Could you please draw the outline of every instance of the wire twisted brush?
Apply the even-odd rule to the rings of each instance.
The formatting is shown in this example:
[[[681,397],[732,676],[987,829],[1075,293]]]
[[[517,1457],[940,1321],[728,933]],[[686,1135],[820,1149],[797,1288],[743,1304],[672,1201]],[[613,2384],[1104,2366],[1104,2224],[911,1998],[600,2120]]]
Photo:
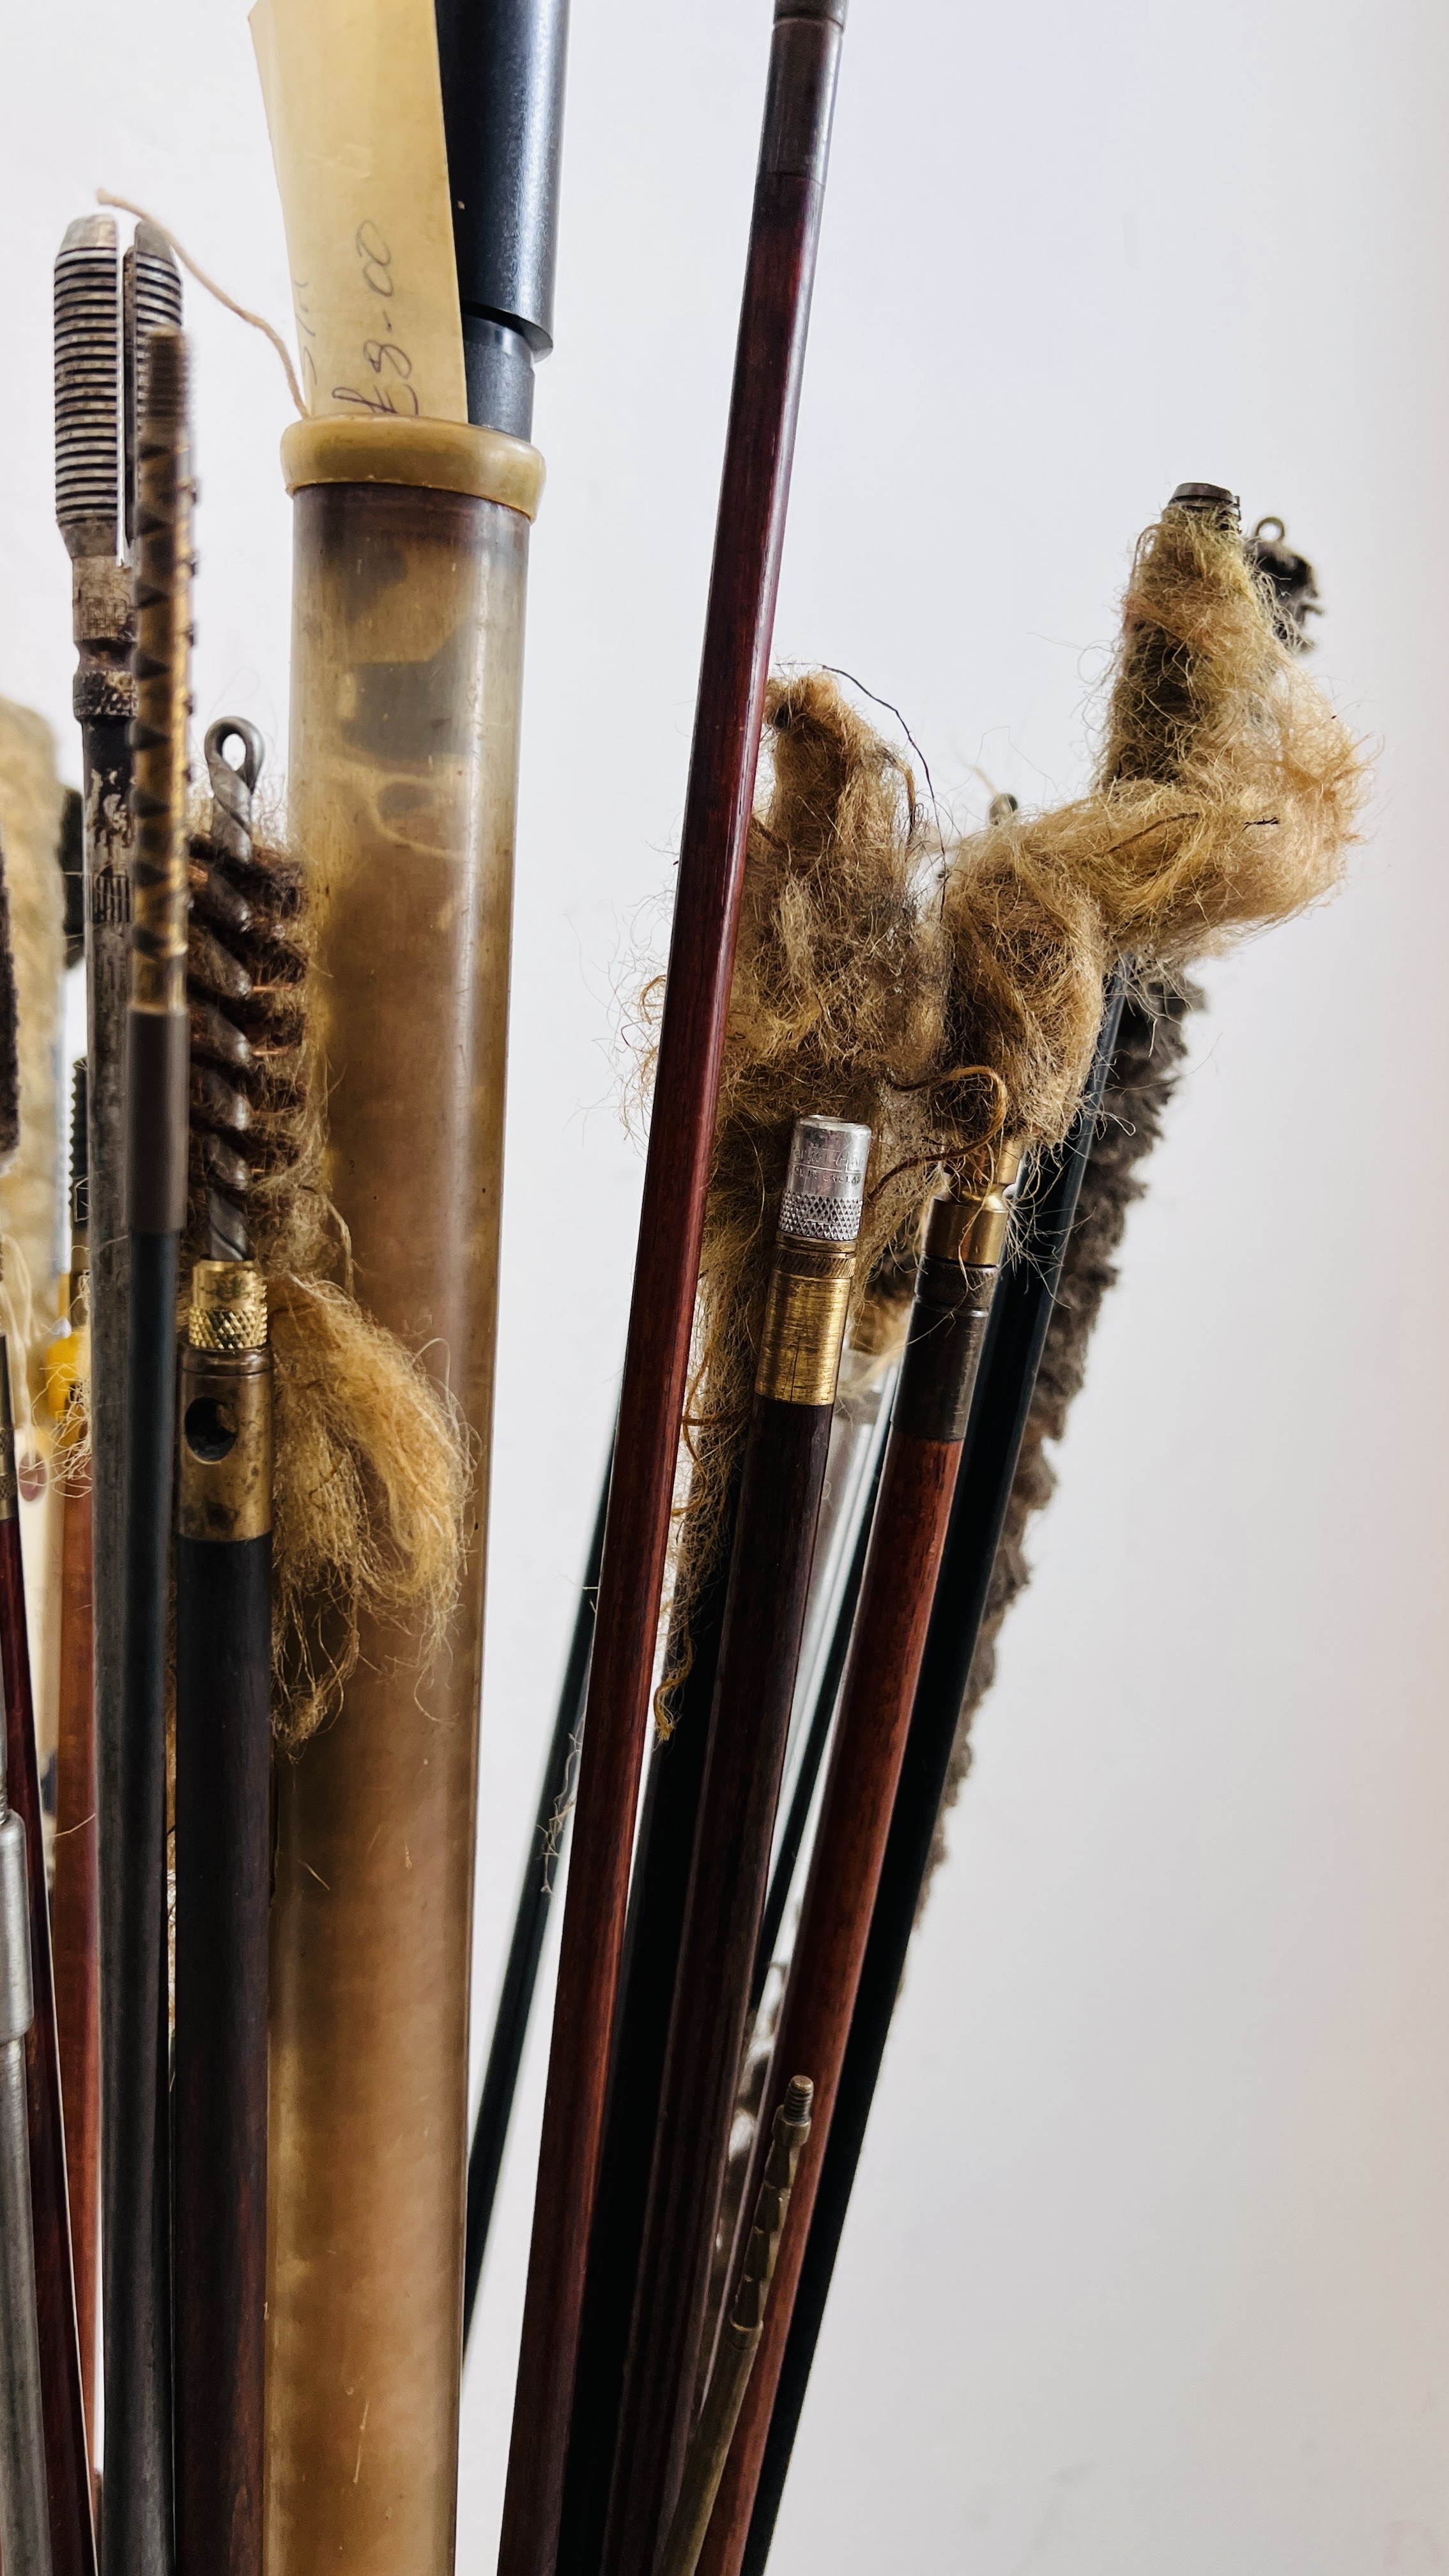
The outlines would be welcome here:
[[[277,1734],[295,1749],[320,1724],[357,1659],[359,1612],[423,1614],[427,1638],[439,1638],[458,1579],[469,1458],[459,1424],[410,1351],[364,1312],[333,1274],[348,1269],[323,1189],[323,1086],[309,1077],[307,880],[301,858],[273,845],[259,830],[254,797],[265,751],[259,733],[245,719],[221,718],[204,738],[211,802],[189,834],[186,994],[191,1044],[186,1262],[251,1260],[265,1273],[275,1374],[276,1440],[274,1555],[273,1718]]]
[[[302,992],[308,959],[299,935],[302,898],[300,872],[276,851],[258,851],[253,835],[253,798],[265,755],[261,736],[246,720],[226,718],[210,727],[204,742],[213,806],[210,831],[191,837],[189,867],[191,903],[187,961],[187,996],[191,1028],[189,1234],[204,1232],[206,1258],[245,1261],[268,1232],[264,1202],[299,1165],[306,1094]],[[243,747],[240,767],[226,757],[232,741]]]

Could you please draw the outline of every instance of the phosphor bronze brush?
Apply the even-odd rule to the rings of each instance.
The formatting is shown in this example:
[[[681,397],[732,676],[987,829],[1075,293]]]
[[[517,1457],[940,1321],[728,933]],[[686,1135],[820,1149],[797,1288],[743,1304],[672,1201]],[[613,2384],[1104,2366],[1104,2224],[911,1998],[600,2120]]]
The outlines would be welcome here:
[[[259,732],[243,719],[226,718],[209,728],[204,747],[214,806],[209,831],[192,835],[189,857],[190,908],[186,992],[191,1026],[189,1229],[194,1240],[204,1230],[207,1258],[243,1262],[256,1250],[257,1194],[294,1163],[296,1131],[305,1100],[302,989],[307,963],[299,932],[302,898],[300,872],[277,853],[257,849],[252,804],[265,753]],[[239,766],[226,755],[230,744],[241,745]]]

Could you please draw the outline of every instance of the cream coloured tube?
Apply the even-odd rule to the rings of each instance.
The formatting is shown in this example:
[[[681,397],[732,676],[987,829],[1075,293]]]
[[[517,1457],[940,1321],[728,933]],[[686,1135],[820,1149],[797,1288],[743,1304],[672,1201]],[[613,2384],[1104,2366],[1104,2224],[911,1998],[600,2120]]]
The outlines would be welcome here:
[[[351,1239],[357,1298],[415,1349],[461,1404],[479,1453],[464,1591],[443,1652],[420,1682],[415,1639],[368,1630],[340,1717],[279,1770],[278,1843],[272,1925],[267,2563],[269,2575],[442,2576],[452,2567],[461,2351],[468,1989],[487,1472],[495,1326],[513,843],[528,526],[542,482],[541,460],[524,443],[452,423],[325,420],[298,424],[283,445],[296,514],[289,832],[307,867],[317,959],[312,979],[329,1100],[328,1188]]]

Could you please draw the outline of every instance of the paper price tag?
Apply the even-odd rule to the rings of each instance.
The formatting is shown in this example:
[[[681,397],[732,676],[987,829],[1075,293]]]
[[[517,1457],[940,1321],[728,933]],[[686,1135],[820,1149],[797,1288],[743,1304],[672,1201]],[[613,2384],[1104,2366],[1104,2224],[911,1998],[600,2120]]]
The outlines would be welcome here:
[[[263,92],[287,235],[304,399],[312,416],[376,414],[466,421],[467,405],[433,0],[257,0],[249,19]]]

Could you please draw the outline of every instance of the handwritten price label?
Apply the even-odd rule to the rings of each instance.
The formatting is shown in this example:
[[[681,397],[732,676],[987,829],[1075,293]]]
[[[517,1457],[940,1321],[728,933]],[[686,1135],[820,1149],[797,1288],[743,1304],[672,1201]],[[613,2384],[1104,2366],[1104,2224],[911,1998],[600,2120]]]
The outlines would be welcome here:
[[[447,176],[433,0],[258,0],[250,19],[287,229],[304,398],[310,413],[466,419],[466,394]]]

